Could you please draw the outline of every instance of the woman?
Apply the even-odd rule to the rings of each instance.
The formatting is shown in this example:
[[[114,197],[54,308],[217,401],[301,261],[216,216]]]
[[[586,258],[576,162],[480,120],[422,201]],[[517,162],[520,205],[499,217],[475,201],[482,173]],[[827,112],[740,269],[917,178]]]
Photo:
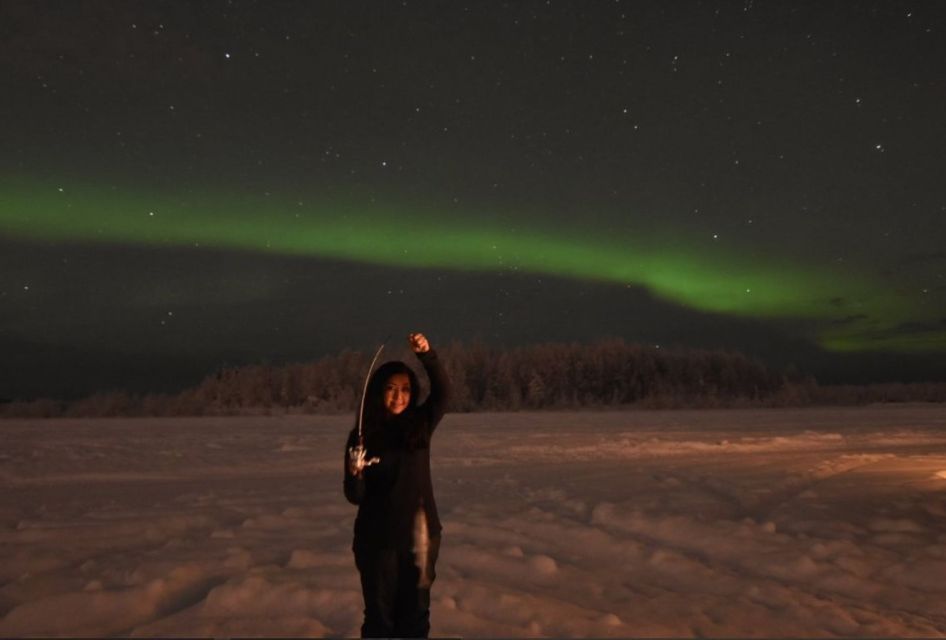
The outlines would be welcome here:
[[[439,549],[441,528],[433,493],[430,470],[430,441],[434,430],[442,418],[449,393],[447,376],[423,333],[411,333],[408,342],[422,364],[430,381],[430,392],[423,405],[417,405],[419,386],[415,373],[403,362],[388,362],[377,369],[368,383],[363,416],[364,447],[359,441],[357,428],[352,430],[346,447],[344,489],[347,500],[360,506],[355,523],[353,549],[360,576],[365,605],[361,637],[427,637],[430,628],[429,617],[430,588],[435,576],[434,568]]]

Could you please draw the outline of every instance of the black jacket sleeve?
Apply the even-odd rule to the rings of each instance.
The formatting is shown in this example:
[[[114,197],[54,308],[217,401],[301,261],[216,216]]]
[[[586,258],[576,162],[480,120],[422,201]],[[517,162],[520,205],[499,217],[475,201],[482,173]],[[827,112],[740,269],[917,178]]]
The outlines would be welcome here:
[[[344,475],[343,486],[346,499],[351,503],[357,505],[361,503],[365,495],[365,480],[363,476],[355,476],[350,473],[349,468],[349,449],[357,444],[357,433],[354,428],[350,434],[345,448],[344,457],[344,467],[343,471]]]
[[[450,395],[450,386],[449,379],[436,353],[432,348],[427,351],[416,354],[423,366],[430,381],[430,393],[422,408],[427,413],[431,432],[436,428],[446,411]]]

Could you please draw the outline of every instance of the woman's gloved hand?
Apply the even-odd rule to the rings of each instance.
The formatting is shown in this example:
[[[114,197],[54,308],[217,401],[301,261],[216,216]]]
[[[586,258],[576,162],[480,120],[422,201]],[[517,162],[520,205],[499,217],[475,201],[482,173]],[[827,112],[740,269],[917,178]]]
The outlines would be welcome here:
[[[367,457],[366,449],[361,445],[349,448],[349,472],[355,476],[361,476],[365,468],[372,465],[380,462],[380,458],[375,456],[369,459]]]

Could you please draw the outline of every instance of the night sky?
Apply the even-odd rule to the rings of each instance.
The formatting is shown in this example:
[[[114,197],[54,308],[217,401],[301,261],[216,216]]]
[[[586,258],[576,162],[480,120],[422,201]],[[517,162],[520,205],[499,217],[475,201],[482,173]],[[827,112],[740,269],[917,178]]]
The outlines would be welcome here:
[[[0,398],[77,397],[98,389],[177,391],[224,365],[305,360],[347,349],[370,349],[386,336],[422,330],[435,346],[458,339],[507,346],[618,337],[643,344],[737,349],[779,367],[792,363],[828,382],[945,380],[946,364],[946,4],[939,2],[806,2],[755,0],[732,2],[174,2],[2,0],[0,12]]]

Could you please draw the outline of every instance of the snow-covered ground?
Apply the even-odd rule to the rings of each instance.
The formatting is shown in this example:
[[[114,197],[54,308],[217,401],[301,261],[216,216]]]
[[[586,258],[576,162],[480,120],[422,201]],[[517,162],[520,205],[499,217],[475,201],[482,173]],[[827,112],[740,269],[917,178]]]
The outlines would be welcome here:
[[[435,486],[445,531],[432,597],[432,634],[458,636],[946,636],[946,406],[802,410],[542,413],[447,415],[434,439]],[[342,450],[351,417],[240,417],[236,418],[0,421],[0,635],[179,635],[358,636],[362,603],[350,546],[355,509],[342,497]]]

